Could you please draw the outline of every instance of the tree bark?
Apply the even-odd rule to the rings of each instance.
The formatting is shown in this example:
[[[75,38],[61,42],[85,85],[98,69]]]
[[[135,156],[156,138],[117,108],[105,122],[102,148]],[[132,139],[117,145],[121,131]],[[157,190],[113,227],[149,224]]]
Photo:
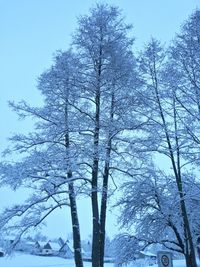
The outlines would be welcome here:
[[[197,267],[197,263],[196,262],[194,246],[192,238],[191,230],[186,207],[185,200],[184,201],[185,195],[183,189],[181,170],[180,163],[180,154],[178,137],[177,128],[176,113],[175,106],[173,107],[174,109],[174,116],[175,136],[176,148],[176,152],[174,152],[172,145],[170,136],[168,130],[166,121],[162,106],[158,89],[157,72],[154,61],[153,67],[153,71],[151,72],[153,84],[154,86],[156,99],[158,106],[161,119],[163,124],[163,128],[166,139],[167,144],[171,162],[179,194],[180,200],[180,207],[183,223],[183,227],[185,238],[186,256],[187,254],[186,260],[187,264],[191,264],[186,267]]]
[[[114,114],[114,93],[113,91],[111,98],[110,116],[109,129],[107,144],[106,151],[106,158],[104,167],[103,180],[102,193],[101,200],[101,204],[100,223],[100,267],[104,267],[105,240],[106,230],[105,232],[106,224],[107,205],[108,197],[108,184],[109,176],[110,164],[110,160],[112,141],[112,132],[110,127],[112,127]]]
[[[109,168],[109,163],[105,163],[104,175],[103,180],[103,186],[101,203],[101,207],[100,222],[100,267],[103,267],[104,265],[104,259],[105,241],[105,237],[106,233],[105,229],[106,223],[107,203],[108,193],[108,186]]]
[[[186,259],[186,263],[187,262],[191,264],[187,266],[193,267],[197,267],[194,248],[190,226],[186,207],[185,200],[184,201],[185,195],[183,189],[182,179],[181,175],[180,158],[180,154],[178,140],[176,136],[177,156],[177,162],[176,162],[174,154],[171,143],[166,124],[164,116],[160,102],[157,91],[158,102],[162,120],[163,121],[164,129],[165,133],[171,160],[172,166],[174,173],[178,190],[180,198],[180,207],[182,216],[183,224],[183,228],[185,236],[186,247],[188,252]]]
[[[77,210],[76,200],[75,195],[74,186],[72,182],[69,182],[68,187],[69,191],[70,209],[71,213],[71,217],[73,233],[73,239],[74,257],[76,267],[83,267],[82,253],[81,248],[81,243],[79,222]],[[68,173],[68,177],[69,179],[73,177],[72,176],[71,173]]]
[[[100,229],[99,216],[98,195],[98,177],[99,157],[99,134],[100,106],[100,88],[98,84],[98,89],[96,93],[95,101],[96,105],[95,121],[94,140],[93,163],[92,174],[92,198],[91,196],[92,204],[93,228],[92,243],[92,267],[99,267],[100,265],[100,241],[99,243],[100,237]]]
[[[68,99],[66,100],[65,113],[65,125],[66,129],[65,136],[65,145],[66,149],[67,165],[67,173],[69,196],[70,203],[70,207],[72,226],[73,238],[74,258],[76,267],[83,267],[82,253],[81,248],[81,242],[80,231],[78,215],[75,192],[73,182],[69,180],[71,179],[73,175],[72,174],[70,160],[70,138],[69,134],[68,115]]]
[[[193,257],[191,254],[185,254],[186,267],[197,267],[196,259],[195,261]]]
[[[92,267],[99,267],[100,265],[100,246],[99,242],[100,236],[99,237],[100,232],[99,217],[98,197],[97,192],[97,188],[96,179],[92,184],[92,210],[93,222],[93,226],[92,245]],[[95,171],[93,171],[93,177],[96,176]]]
[[[100,42],[98,60],[94,61],[94,69],[96,73],[96,81],[95,106],[95,123],[93,141],[93,156],[92,179],[92,206],[93,226],[92,249],[92,267],[100,267],[100,221],[99,214],[98,191],[98,183],[99,161],[99,152],[100,118],[100,109],[101,87],[101,83],[102,61],[102,29],[100,26]]]

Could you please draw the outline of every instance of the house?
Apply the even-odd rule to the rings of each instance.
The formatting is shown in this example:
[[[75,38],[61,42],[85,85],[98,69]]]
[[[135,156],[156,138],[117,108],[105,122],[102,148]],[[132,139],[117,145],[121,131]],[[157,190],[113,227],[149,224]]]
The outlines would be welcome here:
[[[60,242],[53,241],[55,242],[49,241],[50,244],[52,249],[53,255],[58,256],[60,256],[60,250],[62,246],[58,243]]]
[[[45,242],[35,242],[34,246],[32,250],[32,252],[33,254],[46,256],[47,255],[61,256],[65,257],[73,257],[73,253],[72,255],[70,253],[70,256],[66,245],[64,241],[61,242],[61,240],[57,242],[55,241],[50,241],[50,239],[47,243]]]
[[[61,248],[65,243],[65,242],[61,237],[58,239],[58,243],[60,246]]]
[[[58,256],[70,259],[74,257],[74,251],[72,242],[68,240],[66,241],[65,241],[61,238],[60,238],[56,241],[50,241],[46,242],[40,241],[30,241],[27,239],[23,239],[17,240],[13,238],[12,239],[8,238],[10,239],[4,240],[3,248],[4,246],[5,250],[11,250],[20,251],[31,254],[35,255],[50,256]],[[86,253],[82,250],[83,255]]]
[[[49,242],[47,242],[42,248],[40,255],[46,256],[53,255],[53,250]]]
[[[27,253],[32,254],[39,254],[42,250],[42,249],[38,241],[36,242],[30,239],[24,238],[18,238],[18,239],[15,237],[7,237],[7,238],[3,240],[1,246],[7,251],[18,251]],[[44,242],[43,247],[45,244]]]
[[[36,241],[33,246],[32,249],[31,253],[33,254],[37,254],[36,255],[41,253],[42,252],[42,248],[39,242],[37,241]]]
[[[68,240],[65,242],[62,241],[64,240],[60,241],[62,240],[58,241],[61,243],[59,244],[62,244],[60,249],[59,251],[59,255],[66,258],[73,258],[74,256],[74,251],[72,243]]]
[[[31,253],[36,255],[47,256],[53,255],[53,251],[51,246],[49,242],[40,242],[36,241],[33,246],[32,249]]]

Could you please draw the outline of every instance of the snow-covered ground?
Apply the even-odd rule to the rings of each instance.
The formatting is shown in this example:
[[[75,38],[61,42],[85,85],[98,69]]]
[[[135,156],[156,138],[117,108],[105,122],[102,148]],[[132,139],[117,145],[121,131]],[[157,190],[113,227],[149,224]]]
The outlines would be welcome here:
[[[0,266],[3,267],[65,267],[63,266],[70,267],[75,267],[73,260],[69,260],[57,257],[46,257],[23,254],[21,254],[17,253],[11,256],[0,257]],[[176,267],[185,267],[185,261],[183,260],[174,260],[173,262],[173,266]],[[132,264],[131,263],[130,267],[157,267],[157,265],[149,266],[143,262],[144,263]],[[84,262],[84,267],[91,267],[91,263],[87,262]],[[113,263],[107,263],[103,266],[108,267],[113,267]]]
[[[157,264],[151,265],[148,264],[143,262],[139,262],[135,264],[130,264],[130,266],[128,267],[158,267],[158,266]],[[185,260],[173,260],[173,267],[183,267],[187,266],[185,264]],[[200,265],[198,262],[198,266],[200,267]]]
[[[0,259],[0,266],[3,267],[65,267],[75,267],[73,260],[69,260],[57,257],[36,256],[32,255],[24,254],[18,254],[16,253],[15,255],[2,257]],[[85,262],[83,267],[91,267],[91,263]],[[105,267],[113,267],[113,264],[109,263],[105,263]]]
[[[185,260],[174,260],[173,262],[173,266],[176,267],[185,267]],[[152,267],[156,267],[159,265],[152,265],[154,266],[150,266]]]

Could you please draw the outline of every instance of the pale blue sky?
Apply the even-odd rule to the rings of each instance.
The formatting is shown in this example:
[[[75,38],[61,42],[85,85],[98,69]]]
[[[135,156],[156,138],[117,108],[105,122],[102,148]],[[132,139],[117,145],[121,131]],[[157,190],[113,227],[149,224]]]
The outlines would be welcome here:
[[[0,136],[1,143],[0,152],[5,147],[7,143],[6,139],[11,133],[22,129],[28,131],[31,127],[31,122],[20,122],[16,120],[16,116],[10,112],[7,106],[7,101],[24,99],[33,104],[39,105],[41,102],[39,94],[36,89],[36,79],[46,68],[50,67],[52,59],[52,55],[56,50],[63,49],[67,49],[70,42],[70,36],[76,27],[76,17],[81,14],[87,14],[88,10],[96,1],[90,0],[0,0],[0,34],[1,38],[0,45],[0,123],[1,127]],[[107,1],[100,1],[119,6],[123,11],[127,22],[133,24],[133,34],[136,38],[136,47],[138,49],[153,36],[159,39],[164,43],[170,41],[179,30],[180,26],[188,16],[195,8],[200,7],[200,0],[109,0]],[[55,216],[51,218],[49,225],[49,231],[54,232],[53,236],[59,235],[60,229],[64,229],[65,221],[65,214],[59,214],[58,218],[64,220],[63,224],[58,221]],[[0,207],[7,202],[9,191],[3,191],[1,194]],[[81,215],[81,219],[85,221],[85,225],[89,224],[88,216],[84,217],[85,209]],[[110,219],[109,233],[113,234],[115,230],[112,224],[114,220]],[[86,226],[82,230],[84,237],[89,233]],[[12,193],[12,198],[17,197]]]
[[[67,49],[71,39],[71,34],[76,27],[76,19],[78,15],[87,13],[89,8],[97,2],[93,0],[0,0],[0,34],[1,38],[0,47],[0,57],[1,61],[0,68],[0,86],[1,90],[0,101],[0,117],[2,128],[0,134],[0,138],[5,145],[5,137],[16,128],[21,128],[21,123],[16,122],[16,117],[8,111],[6,103],[8,99],[26,99],[31,102],[36,104],[40,103],[39,95],[36,89],[36,79],[43,71],[51,65],[52,55],[56,50],[63,49]],[[164,42],[170,41],[178,30],[180,25],[196,7],[200,6],[200,0],[109,0],[104,2],[118,5],[122,9],[128,23],[132,23],[134,27],[133,34],[136,38],[136,44],[137,48],[141,47],[143,43],[148,41],[152,35]]]

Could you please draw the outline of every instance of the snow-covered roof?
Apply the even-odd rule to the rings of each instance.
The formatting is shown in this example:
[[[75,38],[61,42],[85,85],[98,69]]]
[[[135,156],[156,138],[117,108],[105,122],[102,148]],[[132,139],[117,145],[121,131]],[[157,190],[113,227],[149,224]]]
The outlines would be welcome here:
[[[67,244],[71,250],[72,251],[74,251],[73,245],[72,241],[67,240]]]
[[[59,251],[61,247],[58,242],[49,242],[51,246],[51,248],[55,251]]]
[[[61,249],[66,246],[68,246],[71,252],[74,252],[73,243],[71,240],[67,240],[63,246],[61,246]],[[81,252],[84,253],[85,253],[84,249],[82,248],[81,247]]]
[[[46,243],[43,248],[46,249],[52,249],[49,243]]]
[[[71,251],[73,252],[74,251],[72,242],[68,240],[67,240],[63,246],[64,248],[64,246],[68,246]]]
[[[39,242],[37,243],[41,246],[39,247],[44,247],[47,242],[43,242],[38,241],[35,242],[36,245],[36,242]]]
[[[156,257],[156,255],[148,251],[140,251],[140,253],[146,256],[152,257]]]
[[[37,241],[36,242],[34,241],[30,241],[26,242],[26,244],[31,245],[35,246],[33,245],[35,245]]]
[[[58,242],[60,245],[61,246],[63,246],[65,242],[63,239],[64,238],[59,237]]]
[[[45,245],[46,247],[47,243],[50,245],[51,249],[55,251],[59,251],[61,247],[58,242],[55,242],[50,241],[46,242],[38,242],[41,248],[46,248]]]

